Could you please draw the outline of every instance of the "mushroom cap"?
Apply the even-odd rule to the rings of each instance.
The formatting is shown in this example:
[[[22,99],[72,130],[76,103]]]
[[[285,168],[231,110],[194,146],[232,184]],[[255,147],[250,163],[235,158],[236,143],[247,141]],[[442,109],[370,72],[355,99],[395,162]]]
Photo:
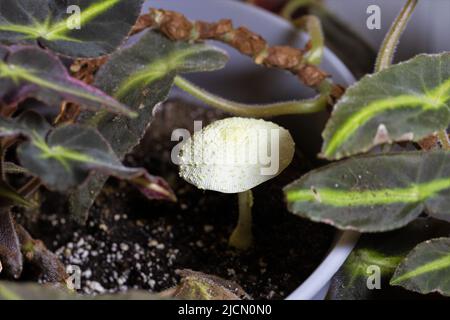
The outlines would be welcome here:
[[[272,122],[257,119],[233,117],[217,121],[197,132],[185,142],[181,148],[179,157],[180,175],[185,180],[201,189],[217,191],[225,193],[237,193],[249,190],[260,184],[273,178],[285,169],[291,163],[294,153],[295,145],[291,135],[287,130]]]

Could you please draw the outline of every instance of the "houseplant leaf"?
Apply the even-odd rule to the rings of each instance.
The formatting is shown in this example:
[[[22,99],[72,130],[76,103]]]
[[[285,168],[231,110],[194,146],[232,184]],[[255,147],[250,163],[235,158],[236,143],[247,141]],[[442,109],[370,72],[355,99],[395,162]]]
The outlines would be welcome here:
[[[20,195],[19,193],[4,182],[0,182],[0,208],[8,207],[14,205],[18,205],[23,207],[28,208],[36,207],[38,205],[32,201],[29,200]]]
[[[148,174],[145,169],[124,167],[109,145],[99,133],[93,128],[80,125],[67,125],[53,129],[39,114],[30,111],[22,113],[17,119],[8,119],[0,118],[0,136],[7,134],[12,135],[23,135],[29,139],[17,148],[17,154],[22,166],[32,174],[39,176],[48,187],[53,190],[64,191],[82,184],[86,179],[91,171],[100,172],[130,181],[149,198],[166,198],[174,201],[173,192],[163,179]]]
[[[91,128],[86,128],[79,125],[69,125],[55,129],[50,132],[48,137],[36,135],[33,135],[29,141],[22,144],[18,147],[17,151],[20,163],[32,173],[40,177],[49,188],[53,190],[64,191],[81,184],[87,177],[90,171],[100,171],[125,179],[131,179],[140,174],[140,170],[124,167],[98,132]]]
[[[407,289],[424,294],[436,292],[446,296],[450,296],[450,238],[436,238],[419,244],[411,251],[397,268],[394,275],[390,281],[391,285],[399,285]]]
[[[122,43],[126,37],[139,16],[143,0],[75,0],[71,1],[61,0],[0,0],[0,42],[8,44],[25,43],[36,43],[62,54],[77,57],[94,57],[110,53]]]
[[[222,50],[203,44],[193,44],[182,42],[175,42],[168,39],[156,32],[149,30],[131,47],[120,50],[112,55],[109,61],[100,69],[95,81],[95,85],[119,100],[126,103],[140,115],[134,119],[112,116],[103,112],[95,114],[87,113],[82,116],[81,122],[96,127],[108,141],[118,156],[122,158],[138,144],[152,120],[154,107],[166,99],[172,86],[175,76],[180,73],[212,71],[223,68],[228,60],[227,56]],[[106,176],[97,176],[89,180],[87,187],[72,195],[70,203],[72,212],[83,221],[87,212],[107,178]]]
[[[161,299],[158,295],[149,293],[147,291],[139,290],[134,290],[124,293],[113,294],[92,296],[80,295],[70,291],[60,286],[55,286],[32,283],[25,282],[25,283],[2,281],[0,283],[0,300],[152,300]]]
[[[33,97],[44,102],[49,105],[54,106],[58,106],[63,100],[76,103],[82,107],[94,110],[98,110],[104,108],[109,111],[124,114],[128,116],[134,114],[125,107],[125,106],[101,91],[70,77],[67,71],[58,58],[43,50],[34,47],[18,46],[10,47],[0,46],[0,104],[14,105],[28,97]]]
[[[290,211],[294,213],[312,220],[328,223],[342,229],[350,229],[365,232],[378,232],[391,230],[402,227],[416,218],[425,210],[431,215],[437,218],[450,221],[450,152],[441,150],[429,152],[411,152],[355,157],[312,171],[284,189]]]
[[[376,145],[407,140],[418,141],[436,131],[447,128],[450,123],[450,53],[434,55],[420,55],[406,62],[395,65],[376,74],[367,76],[349,89],[337,104],[323,133],[324,143],[321,155],[328,159],[338,159],[367,151]]]
[[[10,274],[13,277],[17,278],[21,274],[23,266],[23,258],[20,249],[20,245],[19,240],[15,231],[14,222],[10,213],[9,208],[1,206],[0,209],[0,261],[5,267],[6,272]]]
[[[403,259],[417,244],[430,238],[441,237],[450,235],[450,224],[433,218],[418,218],[404,228],[386,233],[363,234],[356,247],[339,270],[332,279],[328,298],[334,300],[354,300],[382,298],[390,297],[401,298],[408,294],[406,291],[393,288],[389,285],[389,281],[397,267]],[[368,278],[377,272],[376,268],[379,268],[380,274],[379,288],[369,288],[368,283],[375,286],[377,278]]]

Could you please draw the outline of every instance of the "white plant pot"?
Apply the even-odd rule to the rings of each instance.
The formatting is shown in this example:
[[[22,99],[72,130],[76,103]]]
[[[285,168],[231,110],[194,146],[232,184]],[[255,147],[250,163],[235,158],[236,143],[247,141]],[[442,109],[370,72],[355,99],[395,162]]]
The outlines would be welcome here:
[[[303,87],[291,74],[278,70],[270,70],[259,67],[235,51],[225,46],[217,44],[229,52],[230,61],[225,69],[215,72],[196,75],[188,77],[194,82],[210,91],[230,99],[250,103],[266,103],[313,96],[313,92],[309,89]],[[144,12],[150,7],[167,9],[179,11],[194,20],[216,21],[225,18],[232,19],[235,26],[243,25],[260,34],[272,45],[289,45],[303,48],[307,40],[307,36],[296,30],[286,21],[277,16],[256,7],[233,1],[224,0],[150,0],[145,4]],[[337,232],[334,242],[327,255],[322,262],[306,281],[288,296],[287,300],[297,300],[324,299],[329,286],[329,282],[331,278],[345,261],[356,243],[359,235],[354,232]],[[298,143],[307,154],[311,155],[317,153],[320,142],[320,134],[326,120],[326,113],[302,117],[286,117],[284,122]],[[322,66],[324,70],[331,74],[336,82],[344,85],[348,85],[356,81],[351,73],[331,51],[326,49]],[[309,137],[303,143],[301,137]]]

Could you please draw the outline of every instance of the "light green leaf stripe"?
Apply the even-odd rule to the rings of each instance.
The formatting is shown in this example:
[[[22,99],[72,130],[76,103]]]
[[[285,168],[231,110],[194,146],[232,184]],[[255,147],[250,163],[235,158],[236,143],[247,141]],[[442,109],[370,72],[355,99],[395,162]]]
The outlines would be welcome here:
[[[22,298],[14,292],[11,290],[2,285],[0,285],[0,300],[22,300]]]
[[[382,154],[376,154],[350,158],[312,171],[284,188],[284,192],[289,210],[295,214],[315,221],[330,224],[344,230],[356,230],[362,232],[382,232],[403,227],[415,219],[425,210],[427,214],[441,220],[450,221],[449,201],[450,189],[450,152],[443,150],[405,152]]]
[[[35,135],[33,138],[33,144],[41,150],[42,154],[38,157],[42,159],[47,159],[52,158],[60,162],[67,172],[71,172],[71,167],[68,161],[74,161],[83,163],[96,164],[102,164],[93,158],[81,153],[64,147],[59,145],[55,146],[50,146],[46,143],[42,137]]]
[[[326,188],[321,189],[299,190],[292,190],[287,192],[287,198],[288,202],[317,202],[323,204],[337,207],[358,206],[368,206],[398,203],[415,203],[423,201],[437,194],[442,191],[450,188],[450,179],[442,179],[420,184],[414,184],[406,188],[402,188],[358,191],[338,190]]]
[[[397,277],[397,278],[391,280],[391,284],[398,284],[402,282],[419,276],[424,274],[433,272],[439,270],[450,268],[450,253],[445,256],[441,258],[425,264],[415,269]]]
[[[361,273],[356,272],[356,275],[367,276],[367,267],[371,265],[376,265],[393,271],[398,265],[403,258],[403,256],[397,255],[392,256],[384,254],[381,252],[371,249],[364,248],[354,252],[356,253],[350,257],[354,259],[345,265],[345,267],[350,269],[350,271],[358,270],[358,266],[361,266]]]
[[[202,50],[207,51],[211,50],[207,46],[201,49],[198,47],[190,47],[178,50],[166,56],[151,63],[141,70],[133,74],[122,82],[114,96],[119,99],[132,90],[140,86],[147,86],[173,71],[177,70],[189,56],[200,53]]]
[[[424,95],[404,95],[396,97],[392,97],[381,100],[374,101],[349,117],[335,133],[329,141],[323,153],[325,157],[331,157],[338,148],[360,127],[371,119],[380,114],[389,110],[393,110],[403,108],[419,108],[425,110],[445,108],[449,108],[446,103],[450,100],[450,79],[433,90],[429,91]]]
[[[67,19],[60,21],[53,25],[51,23],[49,17],[43,22],[35,21],[33,25],[29,26],[12,24],[6,25],[0,25],[0,31],[10,31],[25,34],[24,39],[35,39],[42,38],[51,41],[63,40],[68,41],[79,42],[79,40],[66,36],[67,33],[73,30],[68,28],[70,16]],[[121,1],[122,0],[103,0],[95,3],[80,12],[80,21],[81,27],[109,9]]]
[[[30,208],[37,207],[37,203],[33,201],[28,200],[24,198],[13,189],[6,185],[2,184],[0,184],[0,197],[11,200],[14,203],[22,206],[26,208]]]

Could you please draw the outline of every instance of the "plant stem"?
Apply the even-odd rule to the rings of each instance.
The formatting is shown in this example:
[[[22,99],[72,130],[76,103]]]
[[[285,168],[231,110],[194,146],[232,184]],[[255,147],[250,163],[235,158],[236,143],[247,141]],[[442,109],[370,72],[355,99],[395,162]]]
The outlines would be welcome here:
[[[438,133],[438,138],[440,142],[443,149],[446,150],[450,151],[450,140],[448,135],[447,130],[440,130]]]
[[[229,245],[238,249],[243,250],[247,250],[251,246],[253,242],[252,227],[252,217],[253,195],[251,190],[247,190],[238,194],[239,206],[239,214],[238,223],[236,227],[231,235],[229,239]]]
[[[176,86],[212,107],[236,115],[246,117],[263,118],[293,114],[306,114],[318,112],[324,110],[327,106],[329,94],[321,94],[315,98],[301,101],[295,101],[285,102],[263,105],[249,105],[228,100],[208,92],[185,79],[177,75],[174,82]],[[329,87],[324,86],[324,91],[329,90]]]
[[[305,30],[309,34],[310,40],[309,46],[305,54],[305,60],[309,63],[314,65],[318,65],[321,63],[324,53],[325,41],[321,23],[318,17],[311,15],[307,15],[293,21],[293,24],[297,27]]]
[[[407,25],[418,2],[418,0],[407,0],[399,15],[393,23],[382,44],[378,55],[375,67],[375,72],[378,72],[390,66],[392,63],[396,48],[399,42],[401,36]]]
[[[37,191],[42,184],[41,180],[37,177],[33,177],[23,186],[18,190],[18,193],[25,198],[27,198],[31,196],[35,191]]]

